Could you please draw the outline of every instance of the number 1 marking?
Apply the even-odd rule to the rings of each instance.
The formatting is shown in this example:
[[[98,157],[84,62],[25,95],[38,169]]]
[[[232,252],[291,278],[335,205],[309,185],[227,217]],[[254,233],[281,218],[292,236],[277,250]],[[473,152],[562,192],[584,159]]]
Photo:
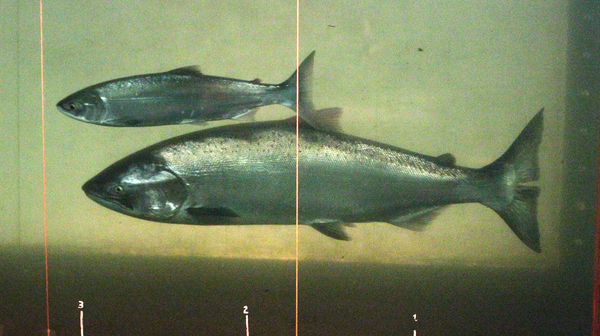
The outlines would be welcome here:
[[[415,322],[419,321],[417,319],[417,314],[413,314],[414,323]],[[417,332],[415,328],[413,331],[413,336],[417,336]]]

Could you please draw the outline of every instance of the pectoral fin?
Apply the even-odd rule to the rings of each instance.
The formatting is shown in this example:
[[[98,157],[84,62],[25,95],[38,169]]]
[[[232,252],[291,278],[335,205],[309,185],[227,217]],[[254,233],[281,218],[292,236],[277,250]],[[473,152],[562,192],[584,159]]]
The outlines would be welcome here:
[[[185,210],[189,213],[188,214],[196,218],[201,217],[205,217],[209,216],[214,217],[239,217],[239,215],[232,210],[228,208],[224,207],[192,207]]]
[[[344,230],[344,226],[351,226],[338,222],[322,222],[318,223],[314,223],[309,225],[321,233],[329,237],[339,240],[343,240],[347,241],[351,240]]]

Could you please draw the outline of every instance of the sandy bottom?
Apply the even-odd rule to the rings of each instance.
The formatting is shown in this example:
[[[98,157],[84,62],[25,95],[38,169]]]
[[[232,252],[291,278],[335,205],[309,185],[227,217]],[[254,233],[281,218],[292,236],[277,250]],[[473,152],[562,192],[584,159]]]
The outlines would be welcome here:
[[[337,264],[301,262],[299,281],[299,335],[415,335],[453,335],[590,335],[591,321],[591,288],[587,297],[576,296],[574,280],[555,271],[499,270],[462,267],[408,267],[351,263]],[[59,252],[51,248],[49,257],[50,319],[53,335],[80,335],[80,315],[83,310],[84,335],[246,335],[246,316],[244,312],[247,306],[250,335],[294,335],[296,326],[295,309],[295,262],[181,258],[158,258],[106,255],[87,255]],[[44,260],[42,251],[4,251],[0,255],[0,336],[25,335],[45,335],[46,319]],[[78,309],[81,300],[85,308]]]

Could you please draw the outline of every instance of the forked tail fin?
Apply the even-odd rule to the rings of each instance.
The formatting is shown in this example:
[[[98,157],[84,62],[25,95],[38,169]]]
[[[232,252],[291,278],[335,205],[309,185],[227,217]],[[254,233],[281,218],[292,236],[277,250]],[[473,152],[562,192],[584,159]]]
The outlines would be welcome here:
[[[299,106],[300,110],[305,110],[314,111],[314,105],[312,102],[312,83],[314,60],[315,50],[309,54],[299,66],[297,70],[286,80],[278,85],[285,90],[287,98],[284,105],[296,111],[296,85],[298,85],[299,91]]]
[[[299,66],[298,70],[289,78],[280,85],[289,96],[284,105],[296,111],[298,107],[298,116],[315,128],[323,130],[336,131],[340,131],[339,122],[339,115],[321,113],[321,110],[317,111],[313,102],[312,97],[313,71],[315,50],[309,54]],[[298,85],[298,106],[296,106],[296,80]]]
[[[481,169],[492,176],[499,185],[499,192],[488,202],[481,202],[496,211],[523,243],[536,252],[541,252],[540,239],[537,217],[537,201],[540,191],[538,186],[523,185],[539,179],[538,150],[542,138],[543,124],[543,108],[536,115],[528,124],[509,148],[501,157],[491,164]]]

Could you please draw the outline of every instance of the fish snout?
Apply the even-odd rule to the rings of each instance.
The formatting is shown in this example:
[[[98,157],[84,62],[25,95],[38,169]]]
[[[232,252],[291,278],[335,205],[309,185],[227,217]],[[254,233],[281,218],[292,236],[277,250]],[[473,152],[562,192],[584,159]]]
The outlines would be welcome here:
[[[100,118],[104,117],[103,100],[99,97],[89,94],[84,95],[80,94],[74,94],[67,97],[57,103],[57,109],[62,113],[72,118],[82,121],[92,123],[98,123]]]

